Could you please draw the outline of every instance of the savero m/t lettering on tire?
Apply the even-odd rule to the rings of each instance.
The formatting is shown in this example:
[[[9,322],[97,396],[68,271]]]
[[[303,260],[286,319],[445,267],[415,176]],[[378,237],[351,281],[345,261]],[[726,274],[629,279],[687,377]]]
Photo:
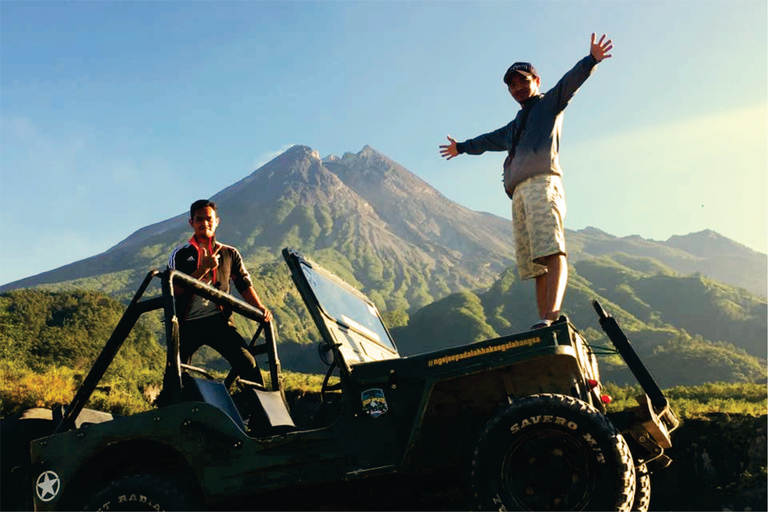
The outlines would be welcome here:
[[[635,471],[630,451],[624,439],[607,418],[591,405],[572,397],[554,394],[541,394],[516,399],[488,423],[476,446],[472,466],[472,484],[477,506],[483,510],[609,510],[630,511],[635,489]]]

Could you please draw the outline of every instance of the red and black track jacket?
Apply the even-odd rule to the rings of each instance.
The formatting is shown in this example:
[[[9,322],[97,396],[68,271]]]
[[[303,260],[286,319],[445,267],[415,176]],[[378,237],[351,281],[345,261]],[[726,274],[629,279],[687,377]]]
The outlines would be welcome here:
[[[212,273],[212,285],[224,293],[230,293],[230,280],[234,283],[236,289],[241,293],[253,285],[252,280],[243,262],[242,256],[236,248],[211,240],[208,248],[208,253],[212,254],[216,247],[220,247],[218,254],[220,258],[218,266]],[[168,267],[187,274],[191,274],[198,268],[202,253],[202,249],[194,236],[185,244],[179,246],[172,252],[168,263]],[[194,294],[191,290],[186,291],[176,298],[176,311],[181,323],[186,319]],[[227,318],[231,317],[231,312],[225,310],[221,311]]]

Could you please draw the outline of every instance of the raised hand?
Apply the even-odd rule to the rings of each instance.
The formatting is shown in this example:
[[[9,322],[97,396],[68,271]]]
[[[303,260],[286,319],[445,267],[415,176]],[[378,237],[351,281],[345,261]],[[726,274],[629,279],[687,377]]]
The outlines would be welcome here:
[[[203,246],[202,249],[202,256],[198,268],[204,270],[204,275],[218,267],[220,257],[218,253],[221,248],[219,244],[209,256],[208,249]]]
[[[443,145],[439,146],[440,148],[440,155],[448,159],[448,160],[459,155],[456,145],[458,142],[449,136],[446,137],[450,143],[447,145]]]
[[[596,33],[591,33],[590,54],[599,62],[612,56],[609,52],[613,49],[613,44],[611,39],[605,40],[607,36],[604,33],[596,43]]]

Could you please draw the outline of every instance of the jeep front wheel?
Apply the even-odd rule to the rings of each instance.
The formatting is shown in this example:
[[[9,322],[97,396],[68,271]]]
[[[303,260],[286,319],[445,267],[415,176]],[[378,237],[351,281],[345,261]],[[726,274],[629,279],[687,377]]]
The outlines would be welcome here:
[[[93,497],[85,510],[98,511],[172,511],[195,510],[199,507],[178,480],[164,475],[148,474],[135,474],[116,479]]]
[[[472,464],[472,486],[477,505],[483,510],[608,510],[629,511],[633,503],[635,478],[633,462],[626,442],[608,419],[593,407],[572,397],[552,394],[541,394],[516,399],[488,423],[476,446]]]

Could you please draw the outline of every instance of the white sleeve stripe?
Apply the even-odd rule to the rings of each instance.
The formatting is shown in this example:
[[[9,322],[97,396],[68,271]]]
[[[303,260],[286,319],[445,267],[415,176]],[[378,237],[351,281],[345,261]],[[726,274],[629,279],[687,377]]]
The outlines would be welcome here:
[[[175,258],[178,251],[183,247],[179,246],[171,253],[168,263],[168,268],[173,269],[175,269]]]

